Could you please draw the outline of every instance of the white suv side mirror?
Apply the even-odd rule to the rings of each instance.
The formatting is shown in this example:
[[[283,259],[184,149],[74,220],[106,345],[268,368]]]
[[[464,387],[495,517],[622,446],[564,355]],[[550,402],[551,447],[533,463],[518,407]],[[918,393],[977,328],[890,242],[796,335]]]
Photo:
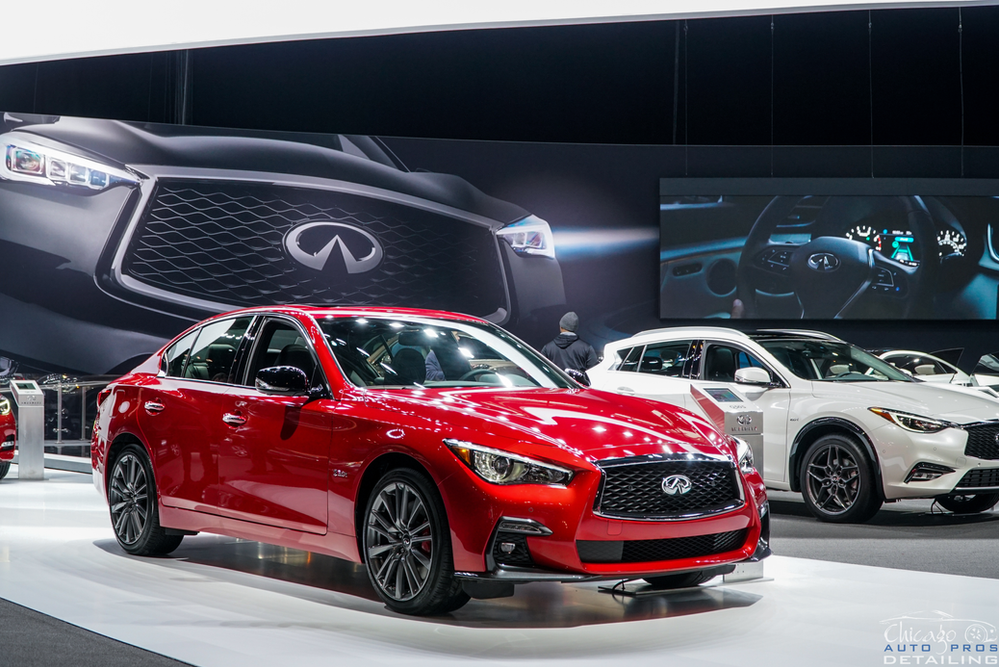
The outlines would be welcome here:
[[[768,386],[771,382],[770,374],[765,369],[757,367],[749,367],[739,369],[735,372],[734,377],[735,382],[739,384]]]

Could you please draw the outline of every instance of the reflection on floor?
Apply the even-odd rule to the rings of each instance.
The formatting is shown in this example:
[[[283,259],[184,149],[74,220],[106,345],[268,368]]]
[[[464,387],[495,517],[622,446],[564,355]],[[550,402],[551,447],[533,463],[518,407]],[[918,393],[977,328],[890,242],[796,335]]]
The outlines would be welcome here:
[[[103,505],[86,475],[48,471],[46,482],[0,481],[0,597],[128,643],[197,665],[365,665],[404,661],[409,665],[529,663],[615,665],[626,659],[636,664],[737,665],[764,660],[771,665],[996,664],[961,660],[999,656],[990,648],[999,619],[998,580],[904,571],[776,556],[767,563],[767,581],[733,585],[720,583],[660,596],[631,598],[598,592],[597,585],[533,584],[521,587],[512,599],[473,602],[448,617],[427,619],[404,617],[388,612],[373,594],[362,567],[314,554],[210,535],[189,536],[171,558],[146,559],[127,556],[116,546]],[[980,653],[974,643],[963,653],[942,644],[905,644],[892,635],[900,622],[920,629],[941,621],[944,612],[949,628],[986,635]]]

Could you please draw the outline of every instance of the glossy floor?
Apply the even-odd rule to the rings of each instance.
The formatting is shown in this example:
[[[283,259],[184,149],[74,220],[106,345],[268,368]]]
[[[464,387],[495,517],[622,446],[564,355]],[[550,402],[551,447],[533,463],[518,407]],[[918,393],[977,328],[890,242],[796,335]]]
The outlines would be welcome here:
[[[207,534],[187,538],[172,558],[150,559],[128,557],[116,546],[103,505],[87,476],[49,470],[45,482],[0,481],[0,597],[99,633],[199,666],[310,665],[372,665],[403,662],[408,665],[477,664],[618,665],[623,659],[638,665],[740,665],[763,662],[772,665],[996,664],[995,625],[999,625],[999,580],[914,572],[776,556],[766,563],[766,580],[732,585],[719,583],[670,594],[632,598],[600,592],[595,585],[533,584],[521,587],[512,599],[473,602],[446,618],[422,619],[394,615],[377,602],[361,567],[330,558]],[[954,643],[902,643],[897,636],[903,626],[919,634],[943,625]]]

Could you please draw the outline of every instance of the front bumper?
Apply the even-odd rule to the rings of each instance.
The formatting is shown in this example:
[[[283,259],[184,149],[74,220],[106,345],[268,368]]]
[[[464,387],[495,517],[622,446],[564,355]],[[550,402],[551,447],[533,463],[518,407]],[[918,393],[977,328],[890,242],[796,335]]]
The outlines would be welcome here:
[[[912,433],[890,423],[873,430],[880,458],[886,499],[926,498],[957,493],[999,493],[999,425],[999,421],[963,425],[934,433]],[[941,473],[932,479],[920,479],[920,471],[928,471],[929,475]]]
[[[449,509],[455,572],[462,578],[519,583],[530,581],[579,581],[632,578],[714,568],[769,556],[769,513],[762,481],[757,474],[741,478],[745,502],[735,510],[698,518],[666,521],[613,519],[599,516],[593,510],[602,474],[596,471],[579,471],[567,487],[532,485],[497,486],[485,483],[468,470],[445,478],[439,486],[447,508],[461,507],[460,513]],[[509,525],[512,521],[537,528],[519,531]]]

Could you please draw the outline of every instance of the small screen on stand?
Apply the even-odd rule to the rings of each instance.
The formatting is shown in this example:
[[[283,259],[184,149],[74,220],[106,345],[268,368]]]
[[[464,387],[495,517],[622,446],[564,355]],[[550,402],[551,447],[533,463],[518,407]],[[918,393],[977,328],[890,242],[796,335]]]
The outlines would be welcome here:
[[[706,388],[704,391],[715,400],[719,402],[741,402],[741,399],[732,390],[725,388]]]

